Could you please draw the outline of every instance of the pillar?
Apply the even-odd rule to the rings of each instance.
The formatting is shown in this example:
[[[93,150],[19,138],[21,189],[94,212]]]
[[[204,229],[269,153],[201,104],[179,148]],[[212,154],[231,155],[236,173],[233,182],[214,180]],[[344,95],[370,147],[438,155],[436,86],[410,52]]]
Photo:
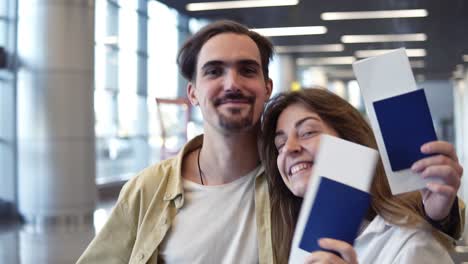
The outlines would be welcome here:
[[[468,96],[468,70],[461,77],[454,80],[454,89],[453,93],[454,99],[454,110],[455,132],[455,145],[459,159],[461,164],[465,170],[465,175],[466,176],[462,177],[461,184],[458,195],[466,202],[468,198],[468,184],[467,180],[466,173],[468,166]],[[464,240],[467,241],[468,237],[467,231],[463,236]],[[465,223],[465,230],[467,229],[468,223],[466,220]]]
[[[19,210],[26,220],[33,223],[50,220],[54,223],[61,219],[71,222],[92,219],[96,196],[95,173],[95,143],[93,101],[94,43],[94,0],[18,0],[18,54],[20,62],[17,79],[18,95],[17,109],[18,113],[18,190]]]
[[[293,55],[285,54],[278,54],[274,56],[272,63],[270,63],[269,72],[270,77],[273,81],[273,94],[274,94],[291,90],[291,84],[298,79],[296,79],[296,71],[297,69]]]

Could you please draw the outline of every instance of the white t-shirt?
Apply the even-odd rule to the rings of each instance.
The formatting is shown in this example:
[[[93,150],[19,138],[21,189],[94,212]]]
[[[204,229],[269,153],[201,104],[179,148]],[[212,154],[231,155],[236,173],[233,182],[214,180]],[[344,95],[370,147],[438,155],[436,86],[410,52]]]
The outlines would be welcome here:
[[[204,186],[184,179],[184,205],[178,212],[167,235],[160,248],[160,257],[167,263],[188,263],[199,264],[238,263],[258,263],[258,255],[257,234],[255,216],[254,185],[258,167],[247,175],[227,184],[215,186]]]
[[[381,216],[376,216],[374,219],[357,238],[354,243],[354,247],[358,256],[359,263],[364,264],[370,263],[389,264],[443,264],[454,263],[447,251],[432,235],[429,231],[422,230],[414,228],[407,228],[394,225],[387,223]]]

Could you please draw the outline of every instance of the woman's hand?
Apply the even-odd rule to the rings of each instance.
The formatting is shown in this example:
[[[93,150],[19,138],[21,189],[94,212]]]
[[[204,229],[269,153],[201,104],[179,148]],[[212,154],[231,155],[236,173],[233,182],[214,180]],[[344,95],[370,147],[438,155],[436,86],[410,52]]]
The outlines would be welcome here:
[[[443,219],[448,216],[452,207],[458,190],[460,186],[463,169],[459,162],[453,145],[444,141],[433,141],[423,145],[421,148],[422,153],[435,155],[420,160],[414,163],[411,170],[420,174],[422,178],[431,180],[421,192],[423,198],[424,208],[427,216],[433,220],[438,221]]]
[[[310,254],[307,258],[305,262],[307,264],[319,264],[317,263],[324,264],[357,264],[357,256],[355,251],[353,247],[349,244],[343,241],[327,238],[323,238],[318,241],[319,246],[324,249],[331,250],[337,252],[342,256],[340,257],[332,253],[324,251],[315,251]]]

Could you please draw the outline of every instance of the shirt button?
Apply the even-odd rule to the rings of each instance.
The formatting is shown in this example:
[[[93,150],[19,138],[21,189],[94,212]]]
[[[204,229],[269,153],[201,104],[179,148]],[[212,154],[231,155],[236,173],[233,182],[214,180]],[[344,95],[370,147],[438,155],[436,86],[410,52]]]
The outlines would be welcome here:
[[[138,257],[140,259],[138,260],[143,260],[145,256],[144,253],[140,253]]]
[[[165,199],[170,199],[171,195],[170,194],[166,194],[165,197]]]

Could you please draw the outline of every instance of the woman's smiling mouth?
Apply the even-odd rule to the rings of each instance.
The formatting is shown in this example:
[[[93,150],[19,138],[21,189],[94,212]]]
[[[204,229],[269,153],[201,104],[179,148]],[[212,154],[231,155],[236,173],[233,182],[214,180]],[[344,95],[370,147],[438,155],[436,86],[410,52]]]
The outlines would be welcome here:
[[[300,162],[290,167],[288,175],[291,176],[292,176],[297,173],[301,171],[306,170],[312,167],[313,163],[314,162]]]

